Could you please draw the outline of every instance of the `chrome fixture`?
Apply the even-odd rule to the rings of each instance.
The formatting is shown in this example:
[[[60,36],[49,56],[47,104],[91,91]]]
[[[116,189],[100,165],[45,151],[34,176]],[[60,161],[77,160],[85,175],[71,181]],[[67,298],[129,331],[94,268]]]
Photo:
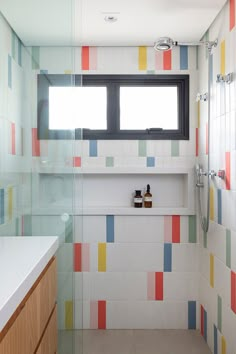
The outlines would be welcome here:
[[[196,101],[198,102],[199,101],[205,101],[205,103],[208,99],[208,93],[207,92],[203,94],[198,93],[196,97]]]
[[[230,84],[233,80],[233,73],[229,73],[226,75],[218,74],[217,77],[216,82],[219,83],[225,83]]]
[[[168,37],[162,37],[158,39],[157,40],[154,44],[154,49],[158,51],[167,51],[172,49],[173,47],[178,46],[194,46],[205,45],[210,53],[212,49],[212,48],[217,46],[218,42],[217,38],[215,41],[209,41],[189,42],[178,42]]]

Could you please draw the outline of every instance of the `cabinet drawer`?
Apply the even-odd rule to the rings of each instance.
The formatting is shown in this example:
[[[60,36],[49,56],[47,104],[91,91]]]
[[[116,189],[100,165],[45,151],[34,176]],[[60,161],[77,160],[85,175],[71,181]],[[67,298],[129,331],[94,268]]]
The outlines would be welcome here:
[[[57,309],[55,306],[55,308],[49,322],[41,342],[36,353],[37,354],[52,354],[56,353],[57,349]]]

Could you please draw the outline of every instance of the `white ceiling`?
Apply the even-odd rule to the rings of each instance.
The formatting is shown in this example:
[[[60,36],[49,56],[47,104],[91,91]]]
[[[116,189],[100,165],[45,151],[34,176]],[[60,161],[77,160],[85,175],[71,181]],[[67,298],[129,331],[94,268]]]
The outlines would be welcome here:
[[[24,43],[26,45],[42,46],[63,45],[85,45],[108,46],[129,46],[144,45],[151,46],[158,37],[168,36],[177,41],[199,41],[227,0],[0,0],[0,10]],[[104,17],[108,15],[117,16],[118,20],[112,23],[106,23]]]

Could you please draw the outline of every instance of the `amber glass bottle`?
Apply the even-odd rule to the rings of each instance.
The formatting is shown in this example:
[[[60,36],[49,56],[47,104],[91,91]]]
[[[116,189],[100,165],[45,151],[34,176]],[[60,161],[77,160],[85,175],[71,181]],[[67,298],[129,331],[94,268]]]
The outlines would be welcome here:
[[[150,186],[148,183],[146,193],[144,195],[144,207],[147,208],[151,208],[152,206],[152,194],[150,192]]]
[[[141,208],[142,206],[143,199],[141,194],[141,190],[135,190],[134,201],[134,207],[137,208]]]

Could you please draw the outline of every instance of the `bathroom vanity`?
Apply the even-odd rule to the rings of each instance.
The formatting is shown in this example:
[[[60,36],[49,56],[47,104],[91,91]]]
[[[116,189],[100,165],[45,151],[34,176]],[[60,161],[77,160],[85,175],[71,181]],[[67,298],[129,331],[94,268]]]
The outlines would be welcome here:
[[[58,247],[58,237],[0,237],[0,341],[0,354],[53,354],[57,352],[57,314],[56,301],[57,289],[56,262],[55,253]]]

